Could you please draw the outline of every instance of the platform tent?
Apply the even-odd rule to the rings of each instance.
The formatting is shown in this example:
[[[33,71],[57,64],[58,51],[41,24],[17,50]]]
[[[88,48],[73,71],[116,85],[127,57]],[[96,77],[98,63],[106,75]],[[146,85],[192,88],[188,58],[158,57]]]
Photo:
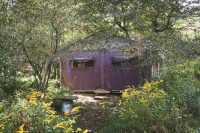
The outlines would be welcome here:
[[[81,92],[93,92],[97,90],[104,90],[113,92],[114,91],[119,91],[123,90],[127,86],[133,86],[136,88],[142,83],[144,79],[151,76],[152,72],[158,69],[156,62],[150,63],[144,65],[141,61],[145,60],[143,55],[146,51],[145,46],[133,40],[132,40],[117,36],[93,36],[86,39],[73,44],[83,45],[82,50],[75,50],[71,53],[65,54],[65,50],[62,49],[61,64],[61,86],[70,88],[72,91]]]

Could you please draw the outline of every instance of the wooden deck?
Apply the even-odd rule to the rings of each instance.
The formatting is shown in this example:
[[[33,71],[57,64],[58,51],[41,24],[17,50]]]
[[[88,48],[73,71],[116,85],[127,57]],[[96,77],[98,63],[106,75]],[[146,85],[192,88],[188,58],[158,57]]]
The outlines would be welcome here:
[[[101,89],[102,90],[72,90],[72,92],[77,93],[87,93],[98,94],[96,95],[101,94],[103,95],[104,93],[105,95],[110,94],[121,94],[122,92],[118,90],[109,91]]]

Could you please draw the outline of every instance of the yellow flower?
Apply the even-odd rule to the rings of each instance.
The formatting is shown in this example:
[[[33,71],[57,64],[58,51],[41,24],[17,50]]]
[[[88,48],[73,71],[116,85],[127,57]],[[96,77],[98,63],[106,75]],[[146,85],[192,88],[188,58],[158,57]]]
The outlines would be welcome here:
[[[164,81],[165,80],[160,80],[160,83],[163,83]]]
[[[64,128],[63,125],[63,123],[59,123],[55,126],[53,127],[55,128]]]
[[[66,128],[65,131],[65,133],[69,133],[73,132],[74,133],[74,129],[70,128]]]
[[[4,129],[4,125],[2,124],[0,124],[0,129]]]
[[[51,106],[52,102],[48,102],[48,103],[43,102],[43,108],[48,111],[48,113],[52,114],[53,115],[57,114],[56,113],[55,111],[51,109]]]
[[[77,128],[76,131],[77,132],[82,132],[82,129],[81,128]]]
[[[24,128],[25,125],[23,124],[19,127],[19,131],[16,132],[19,133],[27,133],[29,131],[25,131]]]
[[[80,107],[74,107],[71,112],[79,112]]]
[[[3,109],[4,106],[2,105],[0,105],[0,109]]]
[[[82,132],[84,133],[90,133],[92,131],[87,129]]]
[[[142,97],[138,100],[142,103],[146,103],[147,101],[147,99],[146,101],[144,97]]]
[[[30,99],[29,102],[30,103],[33,105],[36,105],[36,103],[35,99]]]
[[[43,94],[39,91],[31,91],[28,95],[27,97],[29,100],[33,99],[31,100],[35,100]]]
[[[65,117],[66,116],[70,114],[68,112],[64,112]]]
[[[50,103],[43,103],[43,108],[48,109],[50,109],[50,107],[52,103],[53,102],[48,102]]]
[[[142,88],[143,89],[146,91],[151,91],[155,84],[154,82],[149,83],[151,82],[146,82]]]
[[[53,115],[48,116],[47,118],[42,121],[46,123],[51,123],[56,117],[56,116],[52,114]]]
[[[46,110],[52,115],[55,115],[56,113],[56,111],[50,109]]]
[[[55,128],[64,128],[64,127],[60,125],[56,125],[56,126],[53,127]]]
[[[72,123],[69,119],[68,121],[64,121],[59,123],[55,126],[53,127],[56,128],[62,128],[66,129],[72,125]]]

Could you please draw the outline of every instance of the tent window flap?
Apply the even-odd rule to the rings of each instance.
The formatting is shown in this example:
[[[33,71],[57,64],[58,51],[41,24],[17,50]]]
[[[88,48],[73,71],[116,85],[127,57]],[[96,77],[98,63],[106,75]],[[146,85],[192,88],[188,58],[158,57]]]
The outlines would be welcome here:
[[[81,68],[94,67],[95,60],[93,59],[88,59],[85,58],[81,59],[75,59],[71,60],[71,67],[76,68]]]
[[[124,67],[130,67],[138,64],[139,61],[138,58],[131,58],[127,59],[121,58],[112,58],[112,64],[113,66]]]

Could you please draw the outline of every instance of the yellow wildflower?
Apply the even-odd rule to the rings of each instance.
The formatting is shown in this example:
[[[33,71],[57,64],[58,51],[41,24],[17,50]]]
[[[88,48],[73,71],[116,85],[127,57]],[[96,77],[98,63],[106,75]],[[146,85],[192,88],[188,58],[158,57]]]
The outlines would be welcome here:
[[[66,129],[72,125],[72,123],[69,119],[68,121],[64,121],[59,123],[55,126],[53,127],[56,128],[62,128]]]
[[[29,102],[30,103],[33,105],[36,105],[36,100],[34,99],[30,99]]]
[[[87,129],[82,132],[84,133],[90,133],[92,131]]]
[[[33,91],[29,93],[27,97],[29,100],[35,100],[43,94],[39,91]]]
[[[82,129],[81,128],[77,128],[76,131],[77,132],[82,132]]]
[[[50,103],[43,103],[43,108],[48,109],[50,109],[50,107],[52,103],[53,102],[48,102]]]
[[[0,124],[0,129],[4,129],[4,125],[2,124]]]
[[[47,117],[47,118],[42,121],[46,123],[51,123],[55,118],[56,116],[53,114],[51,114],[51,115]]]
[[[146,103],[147,101],[148,100],[144,100],[146,99],[142,96],[139,100],[141,103]]]
[[[79,112],[80,107],[74,107],[71,112]]]
[[[27,133],[29,131],[25,131],[24,128],[25,125],[23,124],[19,127],[19,131],[16,132],[19,133]]]
[[[151,82],[146,82],[142,88],[147,91],[151,91],[155,84],[154,83],[154,82],[149,83]]]
[[[160,83],[163,83],[164,81],[165,80],[160,80]]]
[[[66,116],[70,114],[68,112],[64,112],[65,117]]]
[[[64,128],[62,123],[58,123],[55,127],[54,125],[54,128]]]
[[[70,128],[66,128],[65,131],[65,133],[69,133],[73,132],[74,133],[74,129]]]

